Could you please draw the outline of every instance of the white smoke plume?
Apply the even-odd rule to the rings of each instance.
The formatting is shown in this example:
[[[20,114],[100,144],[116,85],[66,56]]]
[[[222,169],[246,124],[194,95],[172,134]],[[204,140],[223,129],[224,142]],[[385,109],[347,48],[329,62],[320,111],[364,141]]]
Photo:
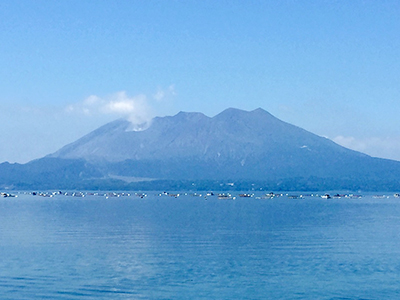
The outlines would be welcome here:
[[[145,130],[150,124],[152,119],[155,115],[155,107],[160,108],[165,107],[165,105],[172,97],[176,95],[174,85],[170,85],[167,89],[163,89],[159,88],[155,94],[150,98],[143,94],[141,94],[134,96],[129,96],[124,90],[105,97],[100,97],[96,95],[92,95],[82,101],[82,102],[70,105],[66,108],[66,112],[70,113],[83,114],[87,116],[97,116],[106,115],[118,117],[122,117],[128,120],[132,123],[132,130]]]
[[[130,121],[133,126],[132,130],[144,130],[149,126],[151,121],[154,116],[153,110],[150,105],[150,101],[146,96],[142,94],[134,96],[128,96],[125,91],[121,91],[106,97],[101,97],[94,95],[92,95],[85,99],[80,103],[70,105],[65,109],[69,113],[77,113],[91,116],[108,115],[118,117],[122,117]]]

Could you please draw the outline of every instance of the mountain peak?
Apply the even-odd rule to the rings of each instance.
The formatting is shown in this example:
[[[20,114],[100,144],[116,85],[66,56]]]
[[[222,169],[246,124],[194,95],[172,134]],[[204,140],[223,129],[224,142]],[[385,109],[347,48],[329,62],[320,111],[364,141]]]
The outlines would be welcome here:
[[[215,117],[223,115],[228,115],[228,116],[244,114],[248,113],[250,112],[240,109],[231,107],[224,110],[215,116]]]
[[[230,108],[211,118],[201,113],[181,112],[173,116],[155,118],[148,129],[141,131],[129,131],[130,122],[123,120],[118,120],[107,124],[49,156],[42,162],[56,167],[54,176],[62,172],[66,164],[73,164],[78,178],[88,164],[99,167],[97,172],[90,169],[88,174],[97,178],[112,178],[112,176],[177,180],[207,179],[246,180],[277,180],[295,178],[332,178],[338,182],[358,177],[374,180],[380,180],[384,177],[391,180],[398,180],[400,173],[400,162],[372,158],[355,151],[344,148],[325,138],[320,137],[305,130],[280,120],[261,108],[248,111]],[[7,165],[3,165],[4,174],[8,174],[6,169]],[[69,170],[64,176],[69,178]],[[47,172],[48,165],[42,168]],[[37,167],[31,167],[36,172]],[[56,166],[57,160],[60,164]]]
[[[241,110],[243,109],[232,108],[228,108],[223,111],[215,116],[215,117],[220,116],[235,116],[256,115],[268,117],[272,117],[274,116],[262,108],[258,108],[251,111]]]
[[[272,116],[272,114],[271,114],[267,111],[259,107],[260,108],[253,109],[255,110],[250,111],[250,113],[255,114],[262,114]]]
[[[180,112],[176,114],[173,118],[184,119],[197,119],[208,118],[207,116],[200,112],[188,112],[180,111]]]

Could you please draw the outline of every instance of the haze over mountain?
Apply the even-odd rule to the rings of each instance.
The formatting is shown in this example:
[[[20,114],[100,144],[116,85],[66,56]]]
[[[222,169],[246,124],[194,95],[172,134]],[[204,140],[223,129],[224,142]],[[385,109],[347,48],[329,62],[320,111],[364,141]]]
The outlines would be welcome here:
[[[143,130],[136,132],[130,122],[120,119],[105,125],[42,159],[23,165],[0,165],[0,180],[5,185],[19,186],[14,181],[7,182],[6,167],[16,174],[16,167],[26,172],[18,180],[29,181],[29,174],[35,174],[35,180],[46,182],[50,175],[53,186],[57,184],[57,177],[61,184],[96,181],[96,186],[100,188],[102,182],[124,180],[130,182],[157,180],[217,180],[271,182],[296,182],[297,188],[300,182],[307,182],[307,188],[313,188],[313,183],[318,183],[314,189],[320,187],[320,182],[329,183],[340,182],[340,188],[361,188],[385,186],[400,187],[400,162],[376,158],[342,147],[328,139],[313,134],[276,118],[261,108],[249,112],[230,108],[211,118],[203,114],[182,112],[170,117],[157,117]],[[52,172],[58,173],[52,177]],[[348,187],[342,185],[347,182]]]

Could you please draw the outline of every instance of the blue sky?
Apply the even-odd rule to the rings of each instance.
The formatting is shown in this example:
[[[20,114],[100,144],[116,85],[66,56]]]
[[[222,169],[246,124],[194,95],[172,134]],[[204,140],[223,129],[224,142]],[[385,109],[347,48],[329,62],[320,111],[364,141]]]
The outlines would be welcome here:
[[[154,116],[173,115],[180,111],[200,111],[212,117],[229,106],[249,110],[261,107],[281,119],[346,146],[376,156],[400,160],[400,18],[400,1],[340,1],[332,0],[310,1],[193,1],[165,0],[127,1],[75,0],[55,1],[4,0],[0,2],[0,105],[2,113],[0,161],[25,162],[51,153],[111,120],[124,116],[139,124]]]

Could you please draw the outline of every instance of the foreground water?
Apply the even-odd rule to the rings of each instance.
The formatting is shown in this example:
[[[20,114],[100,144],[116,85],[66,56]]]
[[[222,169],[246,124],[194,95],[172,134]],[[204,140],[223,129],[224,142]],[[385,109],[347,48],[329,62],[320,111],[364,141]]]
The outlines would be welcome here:
[[[239,198],[235,200],[219,200],[215,197],[160,197],[150,194],[146,198],[132,197],[109,198],[90,196],[83,198],[60,196],[49,198],[20,194],[18,198],[0,198],[0,299],[397,299],[400,295],[400,199],[395,197],[379,199],[367,196],[360,199],[324,199],[313,197],[302,199],[275,198],[271,199]]]

